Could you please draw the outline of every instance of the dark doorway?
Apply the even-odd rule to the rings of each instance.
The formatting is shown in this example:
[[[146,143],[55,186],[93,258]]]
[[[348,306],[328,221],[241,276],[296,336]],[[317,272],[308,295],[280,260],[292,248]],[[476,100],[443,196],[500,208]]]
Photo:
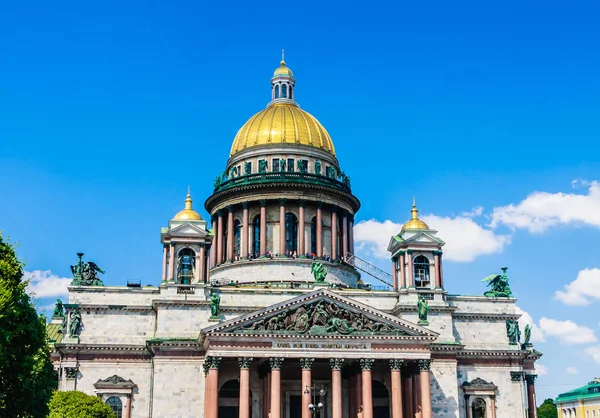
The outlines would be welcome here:
[[[298,395],[291,395],[289,399],[290,405],[289,404],[289,409],[290,413],[289,418],[301,418],[302,416],[302,397]]]
[[[238,379],[234,379],[228,381],[222,385],[219,391],[218,410],[218,414],[219,418],[239,418],[239,400],[240,388]],[[252,413],[252,395],[250,392],[250,416]]]
[[[390,402],[389,393],[385,385],[379,381],[373,379],[372,384],[373,410],[373,417],[380,418],[390,418]]]

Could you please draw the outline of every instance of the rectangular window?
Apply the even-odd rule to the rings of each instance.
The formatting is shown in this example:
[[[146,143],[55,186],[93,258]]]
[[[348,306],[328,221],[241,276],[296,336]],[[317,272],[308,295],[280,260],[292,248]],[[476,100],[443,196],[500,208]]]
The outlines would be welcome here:
[[[288,159],[287,162],[287,171],[290,172],[294,172],[294,159]]]
[[[279,159],[273,159],[272,162],[272,171],[275,172],[279,172],[280,170],[280,163]]]

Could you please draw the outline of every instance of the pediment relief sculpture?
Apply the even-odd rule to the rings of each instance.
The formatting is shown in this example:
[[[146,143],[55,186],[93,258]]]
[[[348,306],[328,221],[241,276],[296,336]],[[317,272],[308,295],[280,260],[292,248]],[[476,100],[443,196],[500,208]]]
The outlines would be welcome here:
[[[93,385],[97,388],[111,388],[109,387],[118,388],[131,388],[135,385],[132,380],[128,379],[127,380],[117,375],[113,375],[105,379],[100,379]]]

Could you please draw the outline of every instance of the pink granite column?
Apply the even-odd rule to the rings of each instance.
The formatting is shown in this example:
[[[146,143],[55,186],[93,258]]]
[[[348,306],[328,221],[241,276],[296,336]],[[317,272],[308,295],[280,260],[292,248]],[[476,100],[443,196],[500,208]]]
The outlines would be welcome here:
[[[309,406],[311,402],[311,390],[312,382],[311,369],[314,359],[312,358],[301,358],[300,362],[302,370],[302,382],[301,386],[302,396],[302,409],[301,413],[303,418],[311,418],[311,413],[309,409]]]
[[[175,262],[175,243],[171,241],[170,246],[170,253],[169,274],[169,280],[174,282],[175,278],[175,267],[176,269]]]
[[[330,359],[330,365],[332,369],[332,418],[342,418],[342,383],[341,370],[343,363],[343,359]]]
[[[439,285],[442,289],[444,288],[443,271],[443,265],[442,254],[440,251],[439,260],[439,270],[440,276]]]
[[[195,267],[198,271],[198,278],[197,283],[201,283],[205,281],[204,276],[204,271],[206,263],[205,260],[205,245],[201,243],[200,248],[199,255],[196,259],[195,263]]]
[[[248,203],[244,201],[243,206],[243,214],[242,216],[243,230],[241,234],[241,250],[240,259],[248,256],[249,250],[249,218]]]
[[[168,248],[168,244],[164,242],[163,247],[163,257],[162,276],[162,280],[163,282],[167,280],[167,268]]]
[[[250,418],[250,375],[249,371],[250,365],[253,359],[251,358],[238,358],[238,364],[240,367],[240,381],[239,404],[239,418]]]
[[[344,212],[342,219],[342,251],[344,258],[348,252],[348,221],[347,214]]]
[[[432,418],[431,390],[430,387],[430,368],[431,360],[419,360],[420,378],[421,405],[422,409],[422,418]]]
[[[338,243],[337,235],[338,231],[337,226],[337,214],[334,207],[331,213],[331,258],[335,261],[338,257],[338,247],[337,243]]]
[[[436,251],[434,251],[434,275],[433,288],[435,288],[439,287],[439,277],[440,279],[439,271],[440,273],[439,264],[439,253]]]
[[[125,413],[124,418],[130,418],[131,414],[131,395],[129,394],[127,394],[126,398],[126,402],[124,407]]]
[[[279,221],[280,225],[279,236],[279,253],[281,257],[286,256],[286,252],[285,239],[286,234],[285,225],[286,199],[279,199],[280,209],[280,217]]]
[[[348,251],[353,254],[354,254],[354,237],[353,233],[354,223],[354,219],[349,217],[348,228],[349,241],[348,248],[349,246]]]
[[[234,232],[234,228],[233,207],[228,205],[228,219],[227,223],[228,228],[227,237],[227,261],[232,262],[234,259],[234,245],[235,241]]]
[[[413,265],[412,254],[412,250],[407,250],[406,252],[408,260],[408,266],[406,274],[407,280],[407,287],[414,287],[413,274]]]
[[[317,221],[316,230],[316,256],[318,257],[322,257],[322,253],[323,247],[322,242],[322,209],[320,205],[317,209],[316,216],[316,223]]]
[[[405,388],[404,392],[406,396],[403,397],[404,401],[405,408],[406,414],[406,418],[414,418],[415,414],[415,411],[413,397],[414,390],[413,389],[413,379],[409,371],[408,373],[407,371],[406,376],[402,376],[404,383],[403,387]]]
[[[270,418],[281,418],[281,376],[280,371],[284,358],[270,358],[271,374],[271,411]]]
[[[404,252],[400,252],[400,288],[404,288],[407,287],[406,284],[406,274],[405,269],[406,271],[405,265],[406,259],[405,261],[405,256]]]
[[[372,380],[371,371],[374,361],[373,359],[361,359],[360,363],[362,371],[362,396],[363,414],[363,418],[373,418],[373,411],[372,388]]]
[[[355,409],[357,413],[363,409],[362,394],[362,373],[358,373],[356,376],[356,381],[355,379],[356,386],[355,388],[356,396],[354,400],[355,402]]]
[[[525,378],[527,386],[528,410],[528,418],[537,418],[536,404],[535,387],[535,380],[537,377],[537,375],[531,374],[525,374]]]
[[[217,226],[218,224],[217,243],[217,247],[216,251],[217,255],[217,265],[223,264],[223,218],[222,211],[218,211]]]
[[[212,268],[216,267],[217,263],[217,250],[216,252],[217,246],[218,226],[218,222],[216,218],[212,219],[213,238],[211,244],[211,252],[210,256],[211,260],[210,265]]]
[[[392,260],[392,279],[393,291],[397,291],[398,290],[398,286],[397,267],[397,262],[395,257],[393,257]]]
[[[496,418],[496,409],[495,400],[495,396],[491,396],[490,399],[491,418]],[[535,408],[536,414],[536,418],[537,416],[537,408]]]
[[[402,359],[394,359],[390,360],[391,376],[391,390],[392,412],[392,418],[403,418],[402,392],[401,375],[401,369],[403,361]]]
[[[208,385],[208,390],[209,406],[207,410],[206,418],[218,418],[218,377],[219,371],[218,369],[221,359],[220,357],[211,357],[210,360],[210,364],[209,368],[207,381]]]
[[[305,241],[305,218],[304,205],[304,201],[299,201],[299,220],[298,235],[299,233],[298,240],[298,256],[302,257],[306,254]]]
[[[266,200],[261,200],[260,217],[260,256],[266,256],[266,227],[267,229],[266,220]]]
[[[206,260],[206,268],[205,281],[206,283],[210,283],[210,256],[207,255]]]

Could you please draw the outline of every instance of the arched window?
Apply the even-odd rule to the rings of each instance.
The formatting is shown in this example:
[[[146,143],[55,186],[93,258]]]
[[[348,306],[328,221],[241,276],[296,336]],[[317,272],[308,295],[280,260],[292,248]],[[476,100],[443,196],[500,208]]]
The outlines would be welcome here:
[[[287,96],[287,86],[288,85],[284,84],[282,86],[282,95],[281,93],[282,98],[286,98]]]
[[[430,281],[429,262],[428,258],[422,255],[418,255],[420,256],[415,257],[413,262],[414,268],[415,287],[420,288],[430,287]]]
[[[111,408],[111,409],[115,414],[117,418],[122,418],[122,402],[119,397],[111,396],[113,397],[109,397],[106,401],[105,404]]]
[[[239,404],[240,384],[238,379],[233,379],[224,383],[219,390],[218,395],[218,417],[239,417]],[[249,416],[252,416],[252,403],[251,401],[249,407],[250,411]],[[250,390],[250,399],[252,399],[252,393]]]
[[[276,85],[275,88],[275,99],[278,99],[280,96],[280,89],[279,85]]]
[[[177,283],[184,284],[191,284],[193,279],[194,272],[195,266],[195,252],[188,248],[187,248],[180,251],[178,256],[177,277]]]
[[[471,417],[474,418],[486,418],[486,405],[485,401],[481,398],[476,398],[473,402],[471,408],[472,408],[472,412]]]
[[[372,380],[373,416],[379,418],[390,418],[390,399],[389,392],[384,384],[377,380]]]
[[[291,213],[287,213],[285,216],[285,234],[286,246],[285,250],[287,255],[290,251],[293,252],[297,252],[298,223],[297,217]]]
[[[289,89],[289,99],[293,100],[293,88],[290,84]]]
[[[260,252],[260,215],[258,215],[254,218],[253,223],[253,228],[254,226],[253,235],[253,240],[252,253],[253,257],[257,257],[261,255]]]
[[[316,229],[317,222],[316,217],[313,217],[311,221],[310,236],[311,242],[310,251],[316,255],[317,250],[316,241],[316,233],[317,227]]]
[[[237,255],[237,257],[241,257],[245,256],[240,254],[241,232],[241,225],[239,220],[235,220],[234,225],[234,235],[235,239],[234,244],[234,259]]]

